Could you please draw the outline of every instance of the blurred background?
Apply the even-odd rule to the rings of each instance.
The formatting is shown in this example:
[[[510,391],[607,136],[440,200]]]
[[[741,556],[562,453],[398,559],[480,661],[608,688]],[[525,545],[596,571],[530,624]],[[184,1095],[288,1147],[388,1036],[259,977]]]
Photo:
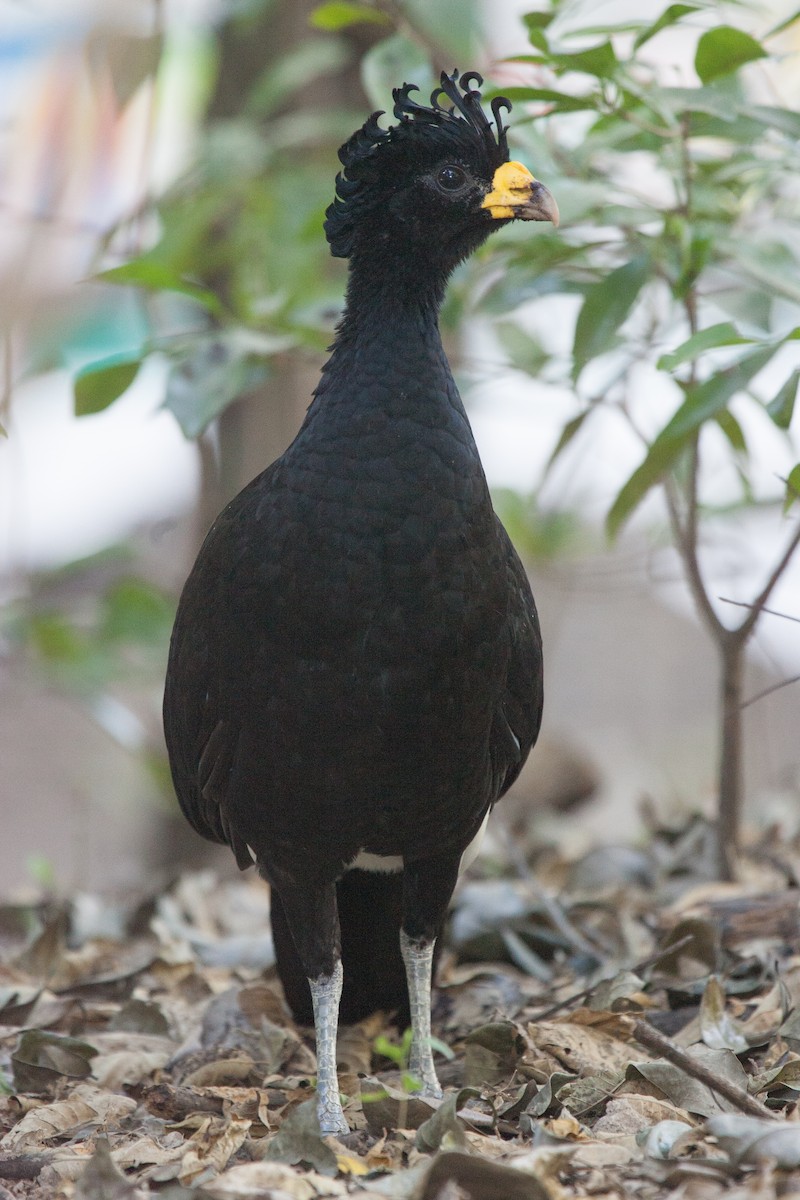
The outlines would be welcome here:
[[[605,516],[671,414],[705,381],[728,390],[713,429],[702,431],[702,526],[697,555],[716,613],[734,625],[780,560],[798,517],[784,500],[800,441],[792,414],[800,364],[797,163],[800,27],[778,2],[747,10],[708,3],[561,3],[531,13],[531,0],[381,0],[360,4],[278,0],[0,0],[0,425],[0,877],[4,894],[27,888],[121,888],[170,877],[182,864],[213,860],[230,872],[229,854],[201,844],[175,812],[159,721],[163,672],[175,600],[205,531],[225,500],[285,448],[302,420],[341,307],[345,266],[329,258],[321,221],[333,194],[337,146],[406,79],[429,92],[442,69],[477,69],[514,100],[512,151],[549,185],[563,211],[560,231],[509,227],[454,279],[443,316],[446,340],[500,512],[530,568],[546,638],[546,715],[543,736],[508,808],[517,835],[545,843],[566,808],[581,813],[566,826],[577,853],[596,842],[636,841],[653,811],[665,822],[714,809],[719,731],[719,654],[701,619],[669,532],[668,502],[652,488],[612,542]],[[800,796],[800,669],[800,561],[780,575],[748,649],[745,697],[768,693],[745,709],[744,789],[748,822],[797,830]],[[735,66],[719,72],[700,57],[699,38],[731,20],[770,56],[727,38]],[[699,294],[708,337],[700,360],[676,353],[699,328],[690,318]],[[665,126],[650,129],[635,88],[657,88]],[[693,196],[680,195],[679,137],[691,153]]]

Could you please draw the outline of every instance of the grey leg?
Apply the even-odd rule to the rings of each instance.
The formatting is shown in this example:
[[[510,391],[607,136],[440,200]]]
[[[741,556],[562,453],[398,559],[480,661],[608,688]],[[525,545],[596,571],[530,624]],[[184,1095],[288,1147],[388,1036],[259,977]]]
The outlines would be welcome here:
[[[339,1004],[342,990],[343,974],[341,960],[335,963],[332,975],[309,979],[314,1016],[317,1063],[317,1110],[322,1134],[349,1134],[349,1127],[343,1113],[339,1096],[336,1056],[336,1048]]]
[[[431,1045],[431,1023],[430,1012],[434,940],[412,939],[401,929],[400,936],[400,947],[406,970],[410,1003],[412,1034],[409,1069],[422,1083],[422,1096],[441,1098],[443,1094],[435,1070]]]

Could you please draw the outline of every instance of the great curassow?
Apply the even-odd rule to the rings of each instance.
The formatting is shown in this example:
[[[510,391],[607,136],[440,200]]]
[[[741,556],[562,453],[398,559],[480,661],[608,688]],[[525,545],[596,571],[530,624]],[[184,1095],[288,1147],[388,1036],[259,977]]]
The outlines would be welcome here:
[[[524,569],[493,509],[473,435],[440,341],[437,318],[448,276],[493,231],[513,219],[558,221],[556,202],[522,164],[509,161],[502,98],[492,101],[493,126],[481,107],[480,75],[452,73],[424,106],[413,99],[410,84],[394,91],[395,125],[383,130],[375,113],[339,151],[343,167],[324,226],[333,255],[350,259],[345,312],[305,422],[290,448],[230,502],[208,534],[182,593],[172,638],[164,702],[165,729],[174,783],[183,812],[200,835],[230,845],[241,868],[254,863],[271,886],[278,967],[290,1005],[300,1020],[313,1016],[318,1055],[318,1111],[322,1132],[346,1133],[336,1076],[336,1024],[379,1007],[409,1010],[413,1033],[409,1064],[429,1096],[441,1096],[430,1044],[430,991],[434,945],[464,857],[495,803],[516,777],[539,731],[542,701],[541,641],[535,605]]]

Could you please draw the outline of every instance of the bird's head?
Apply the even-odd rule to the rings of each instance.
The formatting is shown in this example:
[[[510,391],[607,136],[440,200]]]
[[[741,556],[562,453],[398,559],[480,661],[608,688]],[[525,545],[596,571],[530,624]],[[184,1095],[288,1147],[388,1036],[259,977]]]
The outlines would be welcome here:
[[[336,198],[326,212],[325,231],[334,256],[355,259],[362,257],[424,262],[445,275],[480,244],[492,230],[512,219],[558,221],[558,210],[552,195],[521,163],[510,161],[502,112],[511,108],[510,102],[500,96],[491,101],[492,122],[481,105],[481,76],[472,71],[460,77],[458,71],[441,75],[441,86],[431,96],[430,107],[419,104],[410,94],[418,89],[409,83],[393,91],[396,124],[385,130],[378,124],[383,112],[376,112],[338,151],[343,170],[336,179]]]

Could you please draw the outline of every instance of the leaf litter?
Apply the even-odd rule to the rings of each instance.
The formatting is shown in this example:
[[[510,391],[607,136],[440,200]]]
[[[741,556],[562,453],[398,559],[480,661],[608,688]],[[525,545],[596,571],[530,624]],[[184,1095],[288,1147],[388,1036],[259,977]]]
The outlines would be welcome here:
[[[266,887],[254,878],[219,879],[210,871],[186,873],[161,895],[0,903],[0,1196],[38,1200],[234,1200],[303,1200],[339,1196],[409,1200],[567,1200],[573,1197],[766,1197],[800,1195],[800,910],[797,889],[800,843],[774,831],[750,848],[740,886],[709,883],[702,853],[708,831],[698,819],[686,830],[654,828],[644,870],[626,871],[620,847],[595,847],[582,861],[565,861],[551,845],[516,866],[517,878],[473,875],[456,899],[433,1007],[435,1036],[452,1057],[439,1057],[444,1101],[419,1097],[404,1069],[402,1033],[385,1013],[341,1031],[340,1084],[353,1133],[321,1139],[315,1116],[313,1037],[289,1018],[272,963]]]

